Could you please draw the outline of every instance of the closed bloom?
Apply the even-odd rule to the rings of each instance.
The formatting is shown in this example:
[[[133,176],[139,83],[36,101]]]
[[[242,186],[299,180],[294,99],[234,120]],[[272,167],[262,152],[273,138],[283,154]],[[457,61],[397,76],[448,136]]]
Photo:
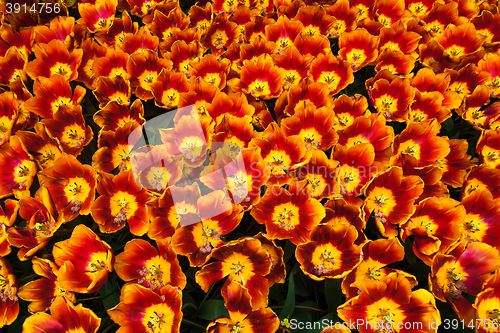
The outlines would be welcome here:
[[[115,258],[110,246],[104,242],[90,229],[84,225],[77,225],[69,239],[59,242],[54,245],[53,253],[56,265],[60,266],[59,273],[60,286],[66,290],[82,293],[93,293],[98,291],[107,281],[108,273],[112,271]]]

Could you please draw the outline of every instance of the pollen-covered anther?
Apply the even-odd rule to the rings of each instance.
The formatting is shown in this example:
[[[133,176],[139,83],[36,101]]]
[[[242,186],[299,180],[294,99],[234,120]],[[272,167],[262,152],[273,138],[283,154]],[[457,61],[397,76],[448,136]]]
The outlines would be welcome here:
[[[212,249],[213,249],[210,243],[211,242],[205,241],[200,248],[200,253],[205,254],[203,255],[211,253]]]
[[[280,227],[286,230],[294,230],[295,228],[293,224],[292,225],[291,220],[294,215],[294,213],[290,210],[284,209],[284,211],[279,214],[278,221]]]
[[[165,322],[163,319],[164,314],[162,313],[153,312],[155,313],[155,316],[150,316],[150,320],[149,320],[147,325],[151,332],[161,331],[161,325],[165,323]]]
[[[374,215],[375,219],[376,219],[381,222],[384,223],[388,222],[387,221],[387,220],[384,216],[382,212],[376,212]]]
[[[122,208],[117,215],[115,217],[113,221],[113,223],[117,224],[119,226],[127,222],[127,218],[126,213]]]
[[[94,273],[98,271],[98,270],[107,269],[108,269],[108,264],[103,261],[97,260],[97,262],[96,263],[92,262],[90,262],[88,268],[90,273]]]
[[[322,265],[314,265],[313,269],[316,276],[321,276],[328,273],[331,269],[325,266],[325,264],[320,264]]]
[[[71,212],[74,214],[78,213],[81,209],[82,204],[81,200],[78,200],[74,202],[71,205]]]
[[[453,272],[454,268],[449,268],[445,271],[447,272],[448,284],[447,283],[449,297],[453,299],[457,299],[462,295],[462,291],[465,291],[465,287],[462,281],[462,277],[460,273],[455,273]]]

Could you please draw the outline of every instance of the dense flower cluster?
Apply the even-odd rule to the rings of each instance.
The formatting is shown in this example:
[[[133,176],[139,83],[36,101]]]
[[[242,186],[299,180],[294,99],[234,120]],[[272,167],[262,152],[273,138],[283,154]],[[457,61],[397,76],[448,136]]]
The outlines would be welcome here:
[[[106,311],[122,332],[179,332],[183,317],[183,290],[191,277],[205,293],[217,282],[229,316],[216,318],[206,326],[206,332],[263,333],[290,330],[289,318],[279,318],[269,304],[270,287],[287,279],[283,244],[290,244],[303,274],[313,280],[340,279],[345,300],[335,314],[350,325],[346,329],[326,328],[323,332],[408,332],[405,323],[424,323],[417,332],[436,332],[442,318],[435,301],[449,302],[462,322],[472,323],[477,332],[498,332],[500,312],[500,107],[500,8],[496,0],[334,0],[201,0],[184,11],[176,0],[105,0],[63,1],[59,12],[29,11],[38,1],[24,0],[16,12],[8,1],[0,9],[0,255],[0,277],[0,327],[12,324],[19,315],[19,298],[30,302],[24,332],[97,332],[102,321],[93,310],[77,303],[78,294],[96,294],[114,273],[123,281],[119,304]],[[390,265],[404,260],[409,251],[429,268],[428,288],[418,288],[416,276]],[[170,126],[160,127],[156,145],[140,141],[148,119],[177,109]],[[30,261],[39,279],[21,283],[12,266],[14,261]],[[123,248],[114,249],[101,236],[124,231],[132,237]],[[243,221],[256,221],[261,233],[230,235]],[[77,223],[65,237],[62,229],[88,215],[93,224]],[[192,275],[181,268],[180,258],[187,258]],[[91,111],[92,99],[99,109]]]

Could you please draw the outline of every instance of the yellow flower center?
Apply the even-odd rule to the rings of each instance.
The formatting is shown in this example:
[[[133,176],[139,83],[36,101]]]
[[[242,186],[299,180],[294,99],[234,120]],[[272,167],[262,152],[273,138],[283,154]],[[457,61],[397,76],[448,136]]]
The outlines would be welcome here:
[[[101,18],[100,18],[97,23],[97,26],[102,28],[106,27],[108,22],[107,19]]]
[[[58,63],[56,65],[51,68],[51,74],[58,74],[67,77],[71,71],[71,70],[68,64]]]
[[[275,212],[273,218],[274,223],[278,224],[280,228],[282,228],[287,231],[294,230],[295,226],[299,224],[298,209],[296,206],[290,203],[280,205],[275,208]]]
[[[448,48],[448,50],[447,50],[450,55],[455,57],[460,55],[464,53],[464,48],[456,45],[451,46],[453,47]]]

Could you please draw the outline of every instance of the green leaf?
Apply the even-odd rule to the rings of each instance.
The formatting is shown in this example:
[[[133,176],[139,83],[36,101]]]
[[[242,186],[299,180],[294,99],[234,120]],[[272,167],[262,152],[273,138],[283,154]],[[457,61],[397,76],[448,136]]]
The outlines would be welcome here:
[[[211,321],[222,316],[229,316],[229,314],[227,310],[224,305],[224,301],[222,300],[207,300],[200,309],[197,316],[199,318]]]
[[[284,262],[285,264],[295,255],[296,245],[295,245],[291,242],[288,239],[285,244],[284,251]]]
[[[25,315],[23,316],[19,316],[8,328],[7,333],[16,333],[24,331],[22,329],[22,327],[24,322],[28,316],[29,315]]]
[[[444,130],[444,134],[448,136],[452,131],[454,127],[454,122],[452,118],[449,118],[442,123],[442,127]]]
[[[410,265],[414,265],[416,262],[416,257],[413,251],[413,245],[410,239],[411,238],[407,238],[404,245],[405,255],[406,260],[407,260]]]
[[[330,313],[318,320],[319,325],[315,324],[321,328],[316,327],[311,329],[306,332],[309,333],[319,333],[324,329],[330,326],[331,326],[335,327],[335,323],[340,322],[337,320],[338,318],[335,313]]]
[[[116,281],[117,280],[108,279],[108,280],[100,290],[99,293],[100,296],[105,309],[110,309],[116,306],[120,301],[120,289]]]
[[[285,318],[290,318],[292,315],[294,311],[295,305],[295,290],[294,275],[292,272],[289,277],[289,279],[287,295],[284,306],[280,314],[280,318],[284,319]]]
[[[341,291],[341,279],[326,279],[325,284],[325,293],[328,309],[328,311],[336,313],[337,309],[341,304],[343,295]]]

